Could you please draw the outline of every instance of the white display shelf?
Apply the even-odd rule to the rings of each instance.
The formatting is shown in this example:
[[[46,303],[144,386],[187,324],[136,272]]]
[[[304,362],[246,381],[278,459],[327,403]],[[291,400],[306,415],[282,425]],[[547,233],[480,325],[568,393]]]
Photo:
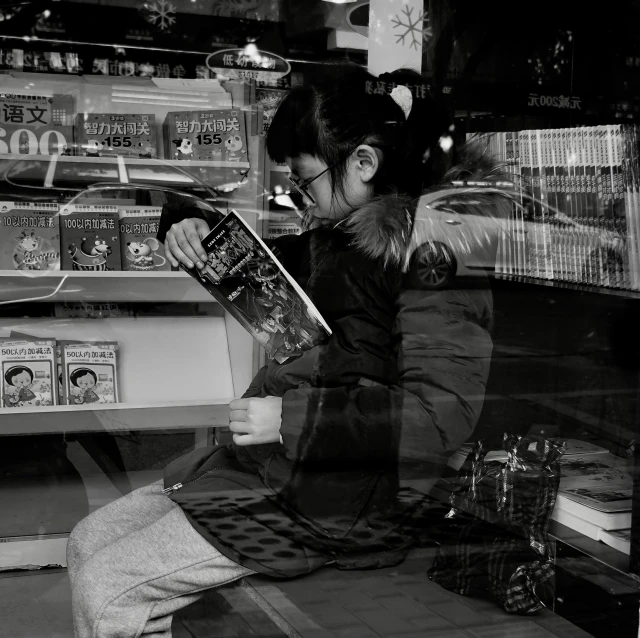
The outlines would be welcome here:
[[[117,164],[124,161],[126,165],[170,166],[184,168],[194,167],[250,169],[250,162],[244,162],[193,160],[177,160],[153,158],[137,158],[122,156],[89,157],[85,156],[62,155],[18,154],[10,153],[8,154],[0,154],[0,160],[17,160],[50,161],[65,163],[100,164]],[[279,167],[284,169],[287,173],[289,168]]]
[[[107,404],[99,406],[58,406],[0,409],[0,436],[9,435],[44,434],[80,432],[107,432],[193,428],[223,427],[228,425],[229,407],[230,398],[214,401],[159,402],[152,404]]]
[[[187,303],[216,301],[201,285],[186,273],[181,271],[147,272],[124,271],[102,272],[68,271],[6,271],[0,271],[0,302],[42,301],[51,302],[69,302],[74,301],[97,302],[176,302]]]
[[[250,169],[250,162],[243,162],[131,158],[122,156],[102,157],[13,154],[0,154],[0,169],[5,181],[15,189],[69,188],[73,190],[99,183],[159,185],[164,187],[193,188],[209,187],[231,192],[243,184]]]

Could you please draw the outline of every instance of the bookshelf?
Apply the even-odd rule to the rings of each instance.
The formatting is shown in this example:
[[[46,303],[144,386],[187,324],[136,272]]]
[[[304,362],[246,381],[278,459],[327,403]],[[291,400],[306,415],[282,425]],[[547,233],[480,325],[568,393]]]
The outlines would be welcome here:
[[[0,304],[17,304],[27,301],[59,302],[76,301],[90,302],[183,303],[218,303],[191,276],[182,271],[150,272],[117,271],[107,272],[75,271],[0,271]]]
[[[476,143],[500,164],[522,190],[521,207],[515,207],[498,241],[496,273],[500,275],[514,275],[610,290],[640,291],[640,165],[638,155],[638,126],[631,124],[608,125],[469,133],[465,137]]]
[[[182,271],[140,272],[128,271],[0,271],[0,338],[10,338],[12,331],[46,339],[119,342],[119,403],[84,406],[40,406],[0,409],[0,438],[28,483],[31,464],[39,464],[55,478],[60,471],[76,477],[79,493],[96,478],[91,472],[100,470],[100,480],[107,485],[117,473],[158,470],[164,460],[212,442],[215,429],[228,425],[228,403],[247,388],[259,363],[258,347],[248,333],[194,280]],[[238,108],[246,115],[247,153],[239,162],[0,153],[0,200],[7,202],[57,202],[61,210],[65,204],[114,205],[117,197],[128,205],[179,207],[186,200],[224,211],[234,206],[258,232],[262,232],[264,200],[261,179],[264,167],[264,145],[261,109],[254,108],[254,88],[244,83],[205,81],[192,85],[166,79],[159,88],[151,79],[131,78],[126,87],[118,78],[103,78],[96,83],[88,76],[75,78],[11,73],[3,76],[3,90],[19,94],[74,95],[75,112],[154,113],[159,131],[167,111]],[[2,565],[42,565],[52,562],[29,537],[38,531],[26,513],[20,529],[24,538],[19,559],[0,555]],[[32,509],[46,508],[51,500],[67,513],[65,533],[76,523],[73,497],[60,491],[48,496],[38,493]],[[9,493],[6,515],[20,521],[21,504]],[[88,467],[75,465],[71,453],[73,444],[83,452]],[[124,304],[114,311],[83,311],[93,305]],[[121,443],[140,436],[149,446]],[[120,495],[120,488],[109,491],[107,501]],[[72,442],[67,449],[63,440],[68,433]],[[32,89],[24,89],[25,80],[33,80]]]
[[[122,432],[146,430],[165,430],[224,427],[228,425],[228,405],[232,397],[214,401],[163,401],[135,404],[123,403],[99,406],[57,406],[47,409],[37,408],[16,408],[3,413],[0,425],[0,436],[66,433],[111,432]]]
[[[241,162],[151,159],[139,158],[12,154],[0,154],[0,174],[6,188],[37,189],[45,188],[72,191],[78,187],[92,185],[98,182],[113,182],[121,184],[143,184],[191,188],[209,188],[231,192],[245,179],[250,167],[250,162]]]

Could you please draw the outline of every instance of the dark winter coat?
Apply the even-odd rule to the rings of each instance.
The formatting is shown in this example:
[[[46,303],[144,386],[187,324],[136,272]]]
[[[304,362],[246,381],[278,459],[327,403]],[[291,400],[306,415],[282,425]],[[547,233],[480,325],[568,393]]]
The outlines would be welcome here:
[[[282,444],[202,448],[171,463],[165,471],[165,487],[183,484],[169,496],[182,507],[195,529],[220,551],[238,563],[270,576],[287,577],[303,574],[331,561],[343,568],[361,568],[397,564],[414,542],[410,520],[422,496],[411,487],[418,478],[426,485],[441,474],[449,455],[468,439],[477,422],[482,407],[492,348],[490,333],[492,302],[487,286],[460,286],[440,291],[424,290],[412,266],[405,272],[402,263],[414,220],[405,200],[390,195],[358,210],[335,228],[321,227],[274,242],[284,265],[306,291],[334,332],[326,343],[280,365],[273,361],[258,372],[245,397],[282,396]]]

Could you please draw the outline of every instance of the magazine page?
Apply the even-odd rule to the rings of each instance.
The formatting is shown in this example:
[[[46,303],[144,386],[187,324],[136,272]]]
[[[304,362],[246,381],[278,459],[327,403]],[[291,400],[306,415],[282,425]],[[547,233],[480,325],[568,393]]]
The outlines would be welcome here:
[[[221,304],[265,349],[268,355],[281,363],[290,357],[298,355],[325,340],[332,332],[312,302],[255,232],[235,211],[231,211],[201,242],[208,255],[207,262],[202,270],[182,268],[201,283]]]
[[[613,484],[600,487],[593,486],[587,487],[576,487],[564,489],[561,485],[558,495],[566,498],[596,510],[609,513],[631,511],[632,486],[627,483]]]
[[[564,457],[560,459],[561,475],[560,489],[564,491],[573,488],[602,488],[614,486],[618,490],[621,484],[629,488],[632,486],[632,475],[625,459],[609,454],[602,454],[586,455],[579,457]]]

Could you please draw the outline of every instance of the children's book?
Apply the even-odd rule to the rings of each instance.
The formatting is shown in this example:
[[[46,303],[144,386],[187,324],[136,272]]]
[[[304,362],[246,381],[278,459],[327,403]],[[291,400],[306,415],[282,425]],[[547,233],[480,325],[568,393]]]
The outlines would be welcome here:
[[[331,330],[313,303],[256,233],[235,211],[231,211],[201,242],[208,255],[207,262],[202,270],[182,268],[201,283],[205,288],[264,347],[270,357],[282,362],[313,347],[331,335]]]
[[[0,202],[0,270],[24,270],[39,271],[60,269],[60,233],[57,203],[35,202],[5,202]]]
[[[119,403],[118,385],[118,344],[114,342],[83,342],[61,341],[61,355],[63,386],[64,397],[67,405],[86,405]]]
[[[118,213],[118,207],[113,205],[73,204],[62,206],[60,213],[61,255],[62,270],[91,271],[119,271],[121,267],[119,222]]]
[[[2,388],[2,408],[14,408],[36,406],[49,406],[58,404],[58,395],[55,381],[56,357],[55,350],[56,342],[52,339],[44,339],[30,340],[12,338],[0,341],[0,368]]]
[[[119,208],[122,263],[122,271],[166,271],[171,270],[171,266],[165,256],[164,247],[156,238],[159,226],[162,208],[150,206],[128,206]]]
[[[228,110],[208,110],[169,112],[165,119],[163,129],[165,145],[165,159],[221,161],[230,162],[248,162],[246,130],[244,112],[238,108]]]
[[[75,112],[74,98],[70,95],[30,95],[25,92],[24,94],[0,93],[0,127],[3,133],[0,143],[0,154],[45,155],[70,155],[73,142],[73,120]]]
[[[114,114],[78,113],[76,123],[76,144],[77,154],[90,157],[113,156],[154,158],[157,154],[155,115],[151,114]]]

